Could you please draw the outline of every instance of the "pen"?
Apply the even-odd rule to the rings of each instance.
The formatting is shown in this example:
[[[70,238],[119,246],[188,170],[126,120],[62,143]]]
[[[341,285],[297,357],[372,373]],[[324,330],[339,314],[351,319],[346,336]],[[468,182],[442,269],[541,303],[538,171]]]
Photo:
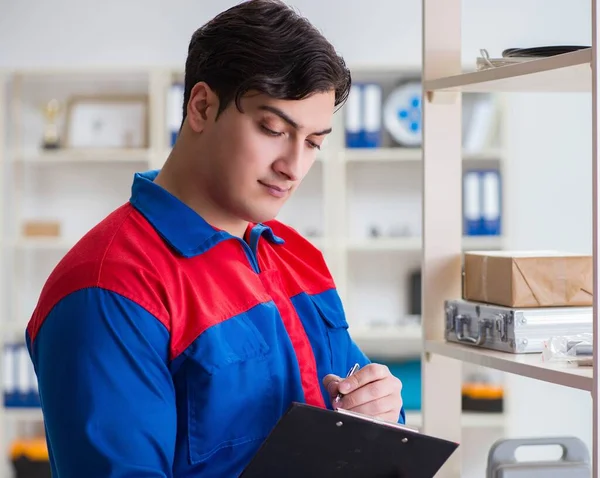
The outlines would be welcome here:
[[[353,367],[349,370],[346,376],[346,378],[347,378],[354,374],[360,367],[358,363],[355,363]],[[337,403],[342,399],[343,395],[340,393],[338,393],[334,401],[336,403]]]

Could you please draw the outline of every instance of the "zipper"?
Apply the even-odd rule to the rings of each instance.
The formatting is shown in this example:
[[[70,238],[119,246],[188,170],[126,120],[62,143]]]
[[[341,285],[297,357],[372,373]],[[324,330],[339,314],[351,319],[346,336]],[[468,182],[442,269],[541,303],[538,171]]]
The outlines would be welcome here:
[[[255,254],[251,248],[246,241],[242,238],[237,237],[236,239],[241,243],[243,247],[249,262],[255,272],[258,274],[260,273],[260,269],[259,267],[257,258]]]
[[[248,243],[242,238],[237,238],[243,245],[247,257],[254,271],[258,274],[261,272],[258,262],[258,244],[264,230],[268,229],[266,226],[259,224],[253,227],[250,232],[249,243]]]
[[[249,235],[249,241],[247,242],[242,238],[236,238],[242,243],[249,261],[254,271],[259,275],[261,271],[258,262],[258,244],[264,232],[267,231],[270,235],[269,240],[277,244],[283,244],[284,242],[282,239],[275,236],[269,227],[259,223],[252,228]]]

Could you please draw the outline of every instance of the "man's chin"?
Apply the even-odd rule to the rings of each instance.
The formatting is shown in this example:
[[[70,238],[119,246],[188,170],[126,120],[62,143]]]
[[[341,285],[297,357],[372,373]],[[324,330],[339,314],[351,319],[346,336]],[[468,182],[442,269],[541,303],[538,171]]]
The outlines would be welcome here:
[[[247,221],[253,223],[264,223],[272,220],[276,218],[280,212],[279,210],[275,211],[269,210],[264,210],[260,211],[247,211],[246,218]]]

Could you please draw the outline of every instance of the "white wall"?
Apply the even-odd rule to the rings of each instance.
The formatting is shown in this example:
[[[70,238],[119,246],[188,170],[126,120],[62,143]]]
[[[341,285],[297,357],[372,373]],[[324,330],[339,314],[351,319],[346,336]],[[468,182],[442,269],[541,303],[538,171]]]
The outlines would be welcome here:
[[[509,96],[510,106],[508,113],[508,153],[510,173],[509,222],[510,246],[515,249],[555,249],[591,253],[592,246],[591,129],[591,94],[515,94]],[[514,436],[536,434],[557,435],[574,434],[583,439],[592,450],[592,401],[589,393],[525,379],[506,374],[506,383],[508,390],[508,434]]]
[[[87,1],[67,0],[0,0],[0,66],[108,64],[181,64],[184,60],[190,36],[194,30],[218,12],[236,3],[230,0],[105,0],[101,5]],[[377,64],[395,62],[400,64],[419,65],[421,60],[421,4],[419,0],[379,0],[369,3],[373,8],[366,9],[364,0],[293,0],[288,2],[310,18],[331,40],[350,63]],[[506,47],[550,42],[583,43],[591,41],[589,1],[537,0],[508,0],[501,2],[493,0],[463,0],[464,61],[471,63],[482,48],[488,48],[490,52],[497,55]]]
[[[106,0],[100,4],[75,0],[0,0],[0,67],[79,65],[183,65],[191,33],[213,15],[236,2],[211,0]],[[508,98],[510,162],[506,181],[511,207],[507,213],[511,248],[553,247],[589,251],[591,238],[590,213],[590,97],[583,95],[550,98],[545,96],[516,95]],[[419,0],[380,0],[366,4],[361,0],[296,0],[291,2],[325,32],[350,64],[376,64],[419,65],[421,60],[421,13]],[[480,48],[487,48],[493,56],[498,56],[504,48],[554,43],[589,44],[591,37],[589,1],[541,0],[464,0],[463,42],[464,48],[463,63],[472,67]],[[584,394],[511,378],[509,401],[510,419],[509,434],[514,436],[544,433],[574,433],[591,442],[590,399]]]

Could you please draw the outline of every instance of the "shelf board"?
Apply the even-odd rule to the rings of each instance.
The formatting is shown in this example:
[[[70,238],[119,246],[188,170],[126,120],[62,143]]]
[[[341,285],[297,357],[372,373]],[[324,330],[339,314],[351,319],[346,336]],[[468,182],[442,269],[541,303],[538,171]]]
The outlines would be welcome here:
[[[420,162],[422,159],[422,148],[390,147],[388,148],[346,148],[343,156],[348,163],[371,162]],[[501,159],[503,154],[501,150],[497,148],[487,148],[477,152],[463,152],[463,160],[488,160],[492,161]]]
[[[428,352],[490,368],[543,381],[582,390],[591,391],[593,386],[593,372],[591,367],[580,367],[570,366],[562,363],[542,362],[541,354],[512,354],[441,341],[426,341],[425,350]]]
[[[416,251],[421,250],[421,245],[422,241],[420,237],[379,237],[375,238],[355,239],[347,241],[347,249],[350,251],[362,252],[375,251]]]
[[[424,81],[424,91],[430,91],[495,92],[493,91],[513,92],[591,92],[591,71],[592,48],[583,50],[491,69],[460,74],[448,77]]]
[[[495,236],[491,235],[489,236],[464,236],[462,240],[463,250],[487,250],[502,249],[504,246],[504,236]]]
[[[70,241],[63,238],[55,238],[49,237],[47,238],[39,237],[21,238],[15,241],[6,242],[8,246],[16,249],[25,250],[51,250],[66,251],[74,245],[76,241]]]
[[[343,156],[347,162],[371,162],[369,161],[383,162],[420,161],[422,157],[422,150],[418,148],[389,147],[391,148],[346,148]]]
[[[14,158],[15,162],[20,163],[48,164],[63,163],[121,163],[144,162],[150,162],[152,155],[150,150],[146,149],[58,149],[18,155]]]
[[[422,329],[420,324],[412,325],[384,326],[350,326],[349,331],[352,338],[363,352],[368,356],[391,359],[420,357],[422,350]]]
[[[348,251],[357,252],[382,251],[386,252],[399,251],[420,251],[422,248],[422,237],[380,237],[378,238],[352,239],[347,242],[347,247]],[[463,249],[468,250],[486,250],[501,249],[503,246],[503,236],[465,236],[463,239]]]
[[[317,248],[321,250],[326,249],[328,246],[328,240],[325,238],[321,236],[317,237],[308,236],[304,236],[305,238]]]
[[[43,416],[41,408],[28,408],[8,407],[4,407],[4,412],[7,418],[13,421],[43,421]]]
[[[503,413],[479,412],[469,412],[463,411],[461,415],[462,428],[490,429],[488,428],[504,428],[505,424],[505,417]],[[422,413],[417,411],[406,411],[406,419],[407,425],[421,428],[423,421]]]
[[[348,240],[346,244],[347,250],[355,252],[371,252],[380,251],[384,252],[403,251],[420,251],[422,246],[422,241],[420,237],[382,237],[378,238],[353,239]],[[35,238],[23,238],[7,243],[10,247],[23,250],[57,250],[66,251],[74,245],[75,241],[62,238]],[[467,250],[483,250],[500,249],[503,245],[503,236],[467,236],[463,238],[463,248]],[[315,245],[318,249],[324,249],[328,247],[329,243],[324,237],[307,237],[306,239]]]
[[[6,334],[14,335],[17,334],[19,339],[24,339],[26,329],[28,324],[27,321],[19,320],[11,320],[9,321],[5,321],[0,324],[0,327],[4,333],[6,339],[13,340],[13,337],[6,337]]]

